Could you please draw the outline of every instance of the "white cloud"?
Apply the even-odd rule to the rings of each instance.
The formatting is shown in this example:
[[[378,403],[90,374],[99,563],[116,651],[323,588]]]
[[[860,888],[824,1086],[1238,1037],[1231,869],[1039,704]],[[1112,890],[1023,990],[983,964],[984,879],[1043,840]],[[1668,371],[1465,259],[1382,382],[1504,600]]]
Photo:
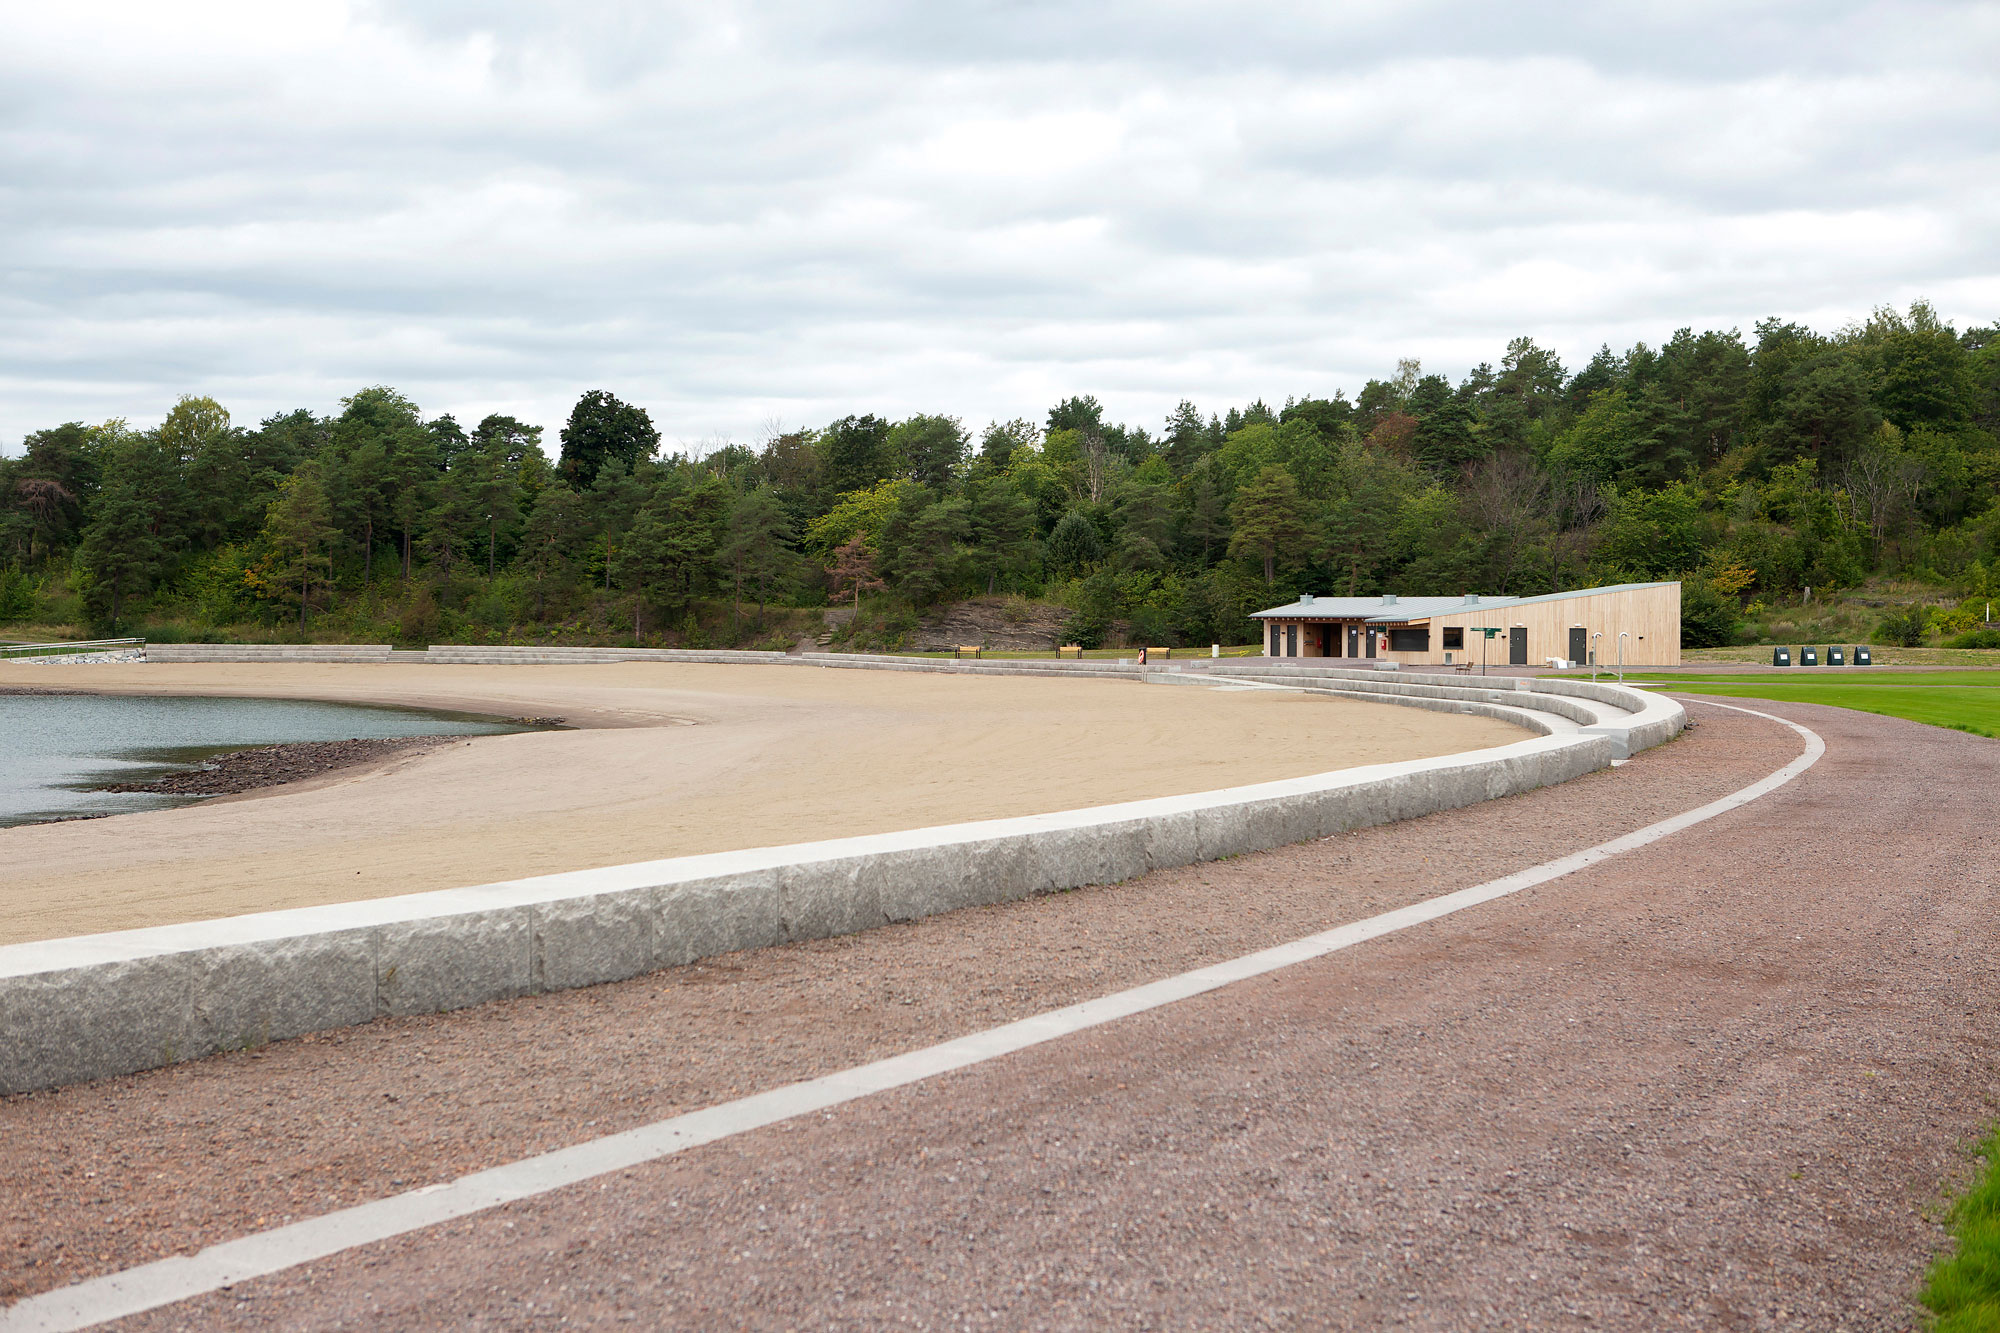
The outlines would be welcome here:
[[[2000,318],[1999,8],[1984,5],[1694,4],[1655,7],[1155,4],[939,6],[404,4],[37,4],[0,0],[0,443],[66,418],[155,420],[180,392],[213,393],[243,421],[391,382],[433,411],[510,411],[556,428],[581,390],[603,386],[650,408],[670,440],[752,435],[771,418],[808,425],[853,411],[1037,417],[1060,395],[1095,391],[1118,417],[1152,426],[1183,395],[1210,407],[1358,386],[1408,354],[1455,375],[1530,333],[1577,365],[1597,347],[1778,315],[1836,326],[1880,303],[1929,296],[1960,323]]]

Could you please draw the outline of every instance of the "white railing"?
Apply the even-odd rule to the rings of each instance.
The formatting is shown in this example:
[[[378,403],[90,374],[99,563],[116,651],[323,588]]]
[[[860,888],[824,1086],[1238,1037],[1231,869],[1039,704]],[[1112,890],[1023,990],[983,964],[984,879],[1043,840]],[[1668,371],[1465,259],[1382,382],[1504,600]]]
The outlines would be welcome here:
[[[142,638],[118,638],[105,640],[50,643],[8,644],[0,647],[0,660],[27,657],[46,657],[93,653],[118,652],[128,650],[143,651],[146,641]]]

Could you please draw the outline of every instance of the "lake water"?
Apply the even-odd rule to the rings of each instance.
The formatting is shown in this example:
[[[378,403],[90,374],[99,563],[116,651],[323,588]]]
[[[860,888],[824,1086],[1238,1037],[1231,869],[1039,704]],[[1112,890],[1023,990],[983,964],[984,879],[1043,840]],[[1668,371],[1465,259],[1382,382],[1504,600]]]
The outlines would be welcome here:
[[[201,797],[99,792],[91,788],[115,782],[148,780],[232,750],[277,743],[447,734],[464,736],[524,731],[522,725],[463,714],[427,710],[274,699],[89,695],[0,695],[0,827],[71,815],[126,812],[187,804]]]

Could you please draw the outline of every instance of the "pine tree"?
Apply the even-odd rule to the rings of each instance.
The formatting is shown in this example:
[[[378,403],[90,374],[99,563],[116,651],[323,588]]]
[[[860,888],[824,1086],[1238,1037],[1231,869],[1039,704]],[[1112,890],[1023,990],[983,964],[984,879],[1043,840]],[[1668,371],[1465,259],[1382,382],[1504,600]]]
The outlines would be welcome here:
[[[157,571],[162,553],[151,528],[151,515],[127,477],[115,474],[96,499],[94,519],[85,530],[76,557],[95,585],[109,595],[109,624],[116,629],[125,595],[143,593]]]
[[[1267,586],[1275,582],[1275,562],[1281,553],[1303,554],[1314,533],[1293,476],[1280,465],[1268,465],[1241,491],[1231,510],[1234,529],[1227,552],[1232,556],[1253,556],[1262,560]]]
[[[324,582],[331,565],[325,548],[335,532],[320,467],[309,461],[282,482],[266,513],[264,536],[277,560],[272,578],[299,588],[299,626],[303,632],[311,592],[316,583]]]
[[[789,547],[795,536],[788,516],[769,487],[757,487],[739,496],[730,506],[715,554],[716,562],[732,575],[734,601],[733,619],[740,628],[740,605],[745,578],[755,582],[758,594],[758,626],[763,628],[766,585],[784,577],[793,559]]]
[[[1094,524],[1080,512],[1070,511],[1060,520],[1053,530],[1047,544],[1047,563],[1050,574],[1059,577],[1070,577],[1086,572],[1104,557],[1103,541]]]

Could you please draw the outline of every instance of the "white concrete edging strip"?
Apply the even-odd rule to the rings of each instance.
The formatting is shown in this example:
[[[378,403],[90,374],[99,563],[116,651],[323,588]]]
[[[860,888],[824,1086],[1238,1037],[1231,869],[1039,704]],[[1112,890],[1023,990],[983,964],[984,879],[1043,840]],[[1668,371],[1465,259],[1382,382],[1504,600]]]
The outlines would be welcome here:
[[[1712,704],[1780,723],[1805,739],[1805,752],[1775,772],[1716,801],[1581,851],[1507,876],[1254,953],[935,1045],[467,1175],[457,1180],[366,1203],[27,1298],[0,1313],[0,1333],[65,1333],[160,1307],[343,1252],[667,1157],[679,1152],[945,1074],[1336,952],[1526,890],[1644,846],[1751,803],[1792,781],[1813,766],[1826,751],[1822,737],[1802,726],[1757,710]]]
[[[1134,877],[1150,870],[1216,859],[1463,806],[1568,780],[1626,756],[1619,738],[1570,731],[1483,750],[1194,794],[1055,813],[745,851],[690,856],[448,890],[0,947],[0,1093],[15,1093],[125,1073],[390,1015],[437,1012],[525,994],[609,982],[743,948],[836,935],[956,909]],[[1681,717],[1679,704],[1633,691],[1634,703],[1663,703]]]

